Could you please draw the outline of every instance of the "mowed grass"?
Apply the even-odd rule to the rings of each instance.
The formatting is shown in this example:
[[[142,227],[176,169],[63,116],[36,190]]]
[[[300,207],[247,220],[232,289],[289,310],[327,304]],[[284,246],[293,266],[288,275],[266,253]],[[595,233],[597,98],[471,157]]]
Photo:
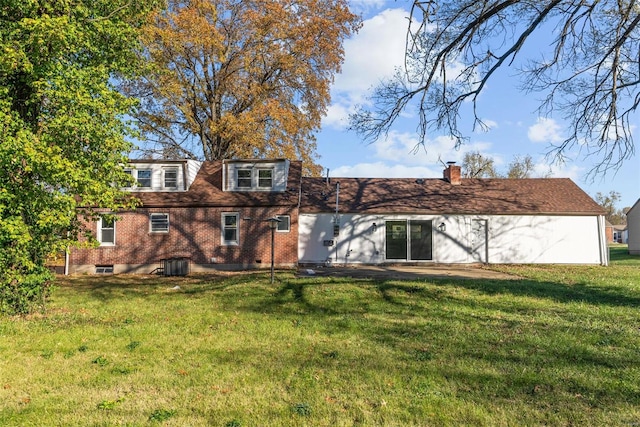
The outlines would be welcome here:
[[[178,278],[143,276],[74,277],[61,280],[46,312],[26,317],[0,319],[0,425],[7,426],[171,426],[402,426],[639,425],[640,416],[640,257],[622,257],[610,266],[501,266],[500,270],[519,275],[517,280],[380,280],[320,277],[296,278],[293,272],[278,272],[276,284],[270,285],[268,273]]]

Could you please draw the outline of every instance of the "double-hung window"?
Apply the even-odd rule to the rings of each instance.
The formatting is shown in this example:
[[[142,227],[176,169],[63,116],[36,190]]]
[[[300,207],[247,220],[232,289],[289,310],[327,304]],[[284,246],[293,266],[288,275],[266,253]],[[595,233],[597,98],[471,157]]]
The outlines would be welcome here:
[[[273,169],[258,169],[258,188],[263,189],[271,189],[273,186]]]
[[[150,233],[168,233],[169,229],[169,214],[165,213],[151,213],[150,216]]]
[[[152,184],[152,171],[149,169],[139,169],[141,170],[137,170],[137,186],[143,188],[151,188]]]
[[[251,188],[252,186],[252,170],[250,169],[238,169],[237,172],[237,187],[242,189]]]
[[[101,246],[111,246],[115,245],[115,218],[111,217],[104,216],[99,219],[98,224],[98,229],[97,238]]]
[[[239,244],[239,213],[222,213],[222,245],[235,245]]]
[[[178,168],[176,167],[168,167],[163,170],[164,174],[164,187],[167,188],[177,188],[178,184]]]

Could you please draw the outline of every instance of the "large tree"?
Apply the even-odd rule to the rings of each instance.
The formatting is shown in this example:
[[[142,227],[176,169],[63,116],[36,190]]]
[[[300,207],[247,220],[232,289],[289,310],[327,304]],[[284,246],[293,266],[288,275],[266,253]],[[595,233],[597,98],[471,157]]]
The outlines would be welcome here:
[[[505,173],[501,173],[496,169],[494,159],[487,155],[483,154],[478,151],[464,153],[461,169],[462,176],[466,178],[499,178],[520,179],[536,177],[548,177],[550,172],[540,175],[535,173],[535,166],[531,155],[515,155],[513,159],[509,164]]]
[[[626,224],[626,213],[624,209],[618,209],[616,205],[621,200],[621,193],[614,191],[610,191],[607,195],[600,192],[596,193],[594,200],[605,210],[605,217],[611,224],[615,225]]]
[[[252,157],[283,157],[303,160],[308,173],[317,173],[314,132],[318,130],[330,100],[330,86],[343,61],[342,41],[358,29],[361,20],[349,11],[346,0],[170,0],[168,8],[156,15],[145,31],[143,39],[145,48],[141,55],[153,65],[146,77],[132,89],[144,99],[137,116],[141,129],[154,149],[166,156],[212,159]]]
[[[134,48],[137,38],[137,30],[155,1],[105,0],[77,1],[34,0],[3,1],[0,10],[0,150],[0,291],[0,312],[26,312],[45,296],[51,278],[44,265],[48,256],[76,241],[84,230],[82,218],[95,218],[97,208],[115,210],[132,205],[116,187],[129,179],[123,168],[130,145],[125,138],[129,131],[122,119],[134,104],[112,87],[113,78],[130,74],[135,68]]]
[[[563,159],[569,148],[578,147],[584,154],[597,156],[595,173],[618,167],[634,154],[632,127],[636,109],[640,103],[640,5],[630,0],[413,0],[407,34],[406,67],[398,72],[395,77],[377,87],[371,95],[372,107],[365,107],[352,116],[352,127],[371,141],[385,134],[406,109],[417,108],[419,120],[418,129],[423,141],[428,130],[445,131],[462,143],[466,137],[459,127],[458,119],[464,104],[471,105],[475,125],[483,126],[477,108],[488,83],[505,84],[493,79],[499,69],[517,64],[522,78],[522,90],[540,97],[539,114],[563,118],[568,128],[568,137],[549,152]],[[550,48],[539,56],[521,57],[533,39],[550,40]]]
[[[465,178],[496,178],[500,176],[496,171],[493,158],[482,154],[478,151],[470,152],[464,154],[463,160],[461,168],[462,176]]]

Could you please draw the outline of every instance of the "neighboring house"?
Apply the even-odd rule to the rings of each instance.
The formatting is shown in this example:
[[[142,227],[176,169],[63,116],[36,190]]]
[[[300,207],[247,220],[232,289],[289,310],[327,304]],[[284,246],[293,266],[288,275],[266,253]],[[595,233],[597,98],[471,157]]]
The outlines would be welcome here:
[[[192,161],[134,161],[130,171],[139,184],[129,189],[143,204],[133,212],[117,212],[116,222],[107,216],[92,225],[100,247],[74,250],[69,257],[70,272],[129,272],[150,273],[163,265],[162,260],[187,259],[192,271],[266,267],[270,265],[271,235],[267,220],[275,216],[282,220],[275,234],[275,263],[279,266],[293,266],[297,264],[472,263],[555,263],[608,264],[604,210],[569,179],[460,179],[460,166],[448,165],[443,179],[302,178],[300,161],[274,160],[233,160],[197,163]]]
[[[628,248],[629,254],[636,255],[640,255],[640,198],[627,213],[628,244]]]
[[[628,234],[627,225],[623,224],[621,225],[613,225],[613,242],[616,243],[620,243],[627,244],[628,242]]]
[[[609,243],[613,243],[615,242],[614,237],[614,226],[607,220],[605,220],[605,229],[606,241]]]

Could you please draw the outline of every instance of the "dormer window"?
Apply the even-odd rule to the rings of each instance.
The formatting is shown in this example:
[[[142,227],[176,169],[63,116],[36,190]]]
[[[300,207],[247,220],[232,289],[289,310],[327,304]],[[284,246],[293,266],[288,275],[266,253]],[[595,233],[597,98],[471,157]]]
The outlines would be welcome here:
[[[237,187],[239,188],[246,189],[250,189],[252,186],[252,170],[250,169],[238,169],[237,172]]]
[[[284,160],[267,161],[261,160],[252,161],[246,160],[244,161],[228,161],[228,166],[223,168],[223,183],[224,191],[257,192],[285,192],[287,189],[288,161]]]
[[[177,188],[178,184],[178,168],[176,167],[167,167],[169,168],[164,168],[164,187],[167,188]]]
[[[273,169],[258,169],[258,188],[265,189],[271,189],[273,186]]]
[[[151,188],[152,184],[152,172],[149,168],[144,170],[137,170],[137,186],[143,188]]]

